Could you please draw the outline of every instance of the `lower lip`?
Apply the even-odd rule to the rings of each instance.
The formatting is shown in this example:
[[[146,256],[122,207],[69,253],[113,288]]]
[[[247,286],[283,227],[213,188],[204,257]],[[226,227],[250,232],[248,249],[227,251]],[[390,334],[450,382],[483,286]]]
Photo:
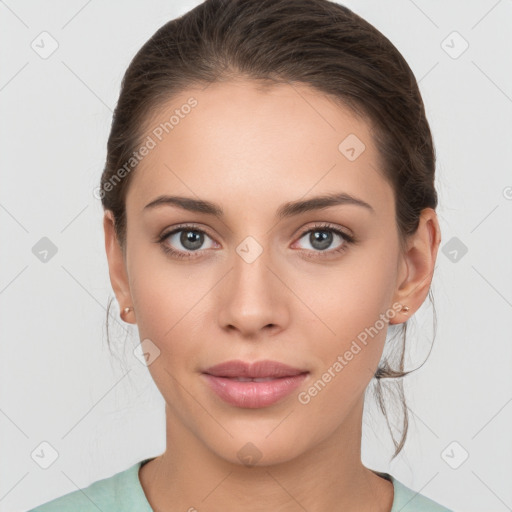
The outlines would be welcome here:
[[[228,403],[235,406],[245,408],[260,408],[272,405],[291,393],[295,389],[302,384],[308,373],[304,373],[294,376],[284,377],[262,382],[246,381],[238,381],[235,379],[223,377],[218,377],[207,374],[203,374],[212,390],[222,399]]]

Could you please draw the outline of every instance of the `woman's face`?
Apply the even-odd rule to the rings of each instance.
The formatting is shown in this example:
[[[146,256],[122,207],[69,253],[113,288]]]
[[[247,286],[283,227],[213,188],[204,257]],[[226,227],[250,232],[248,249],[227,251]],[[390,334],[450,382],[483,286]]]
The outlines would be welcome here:
[[[254,81],[240,80],[184,91],[151,119],[126,200],[127,220],[126,283],[116,291],[121,307],[132,305],[143,348],[148,354],[149,370],[167,404],[168,423],[189,432],[222,458],[239,463],[246,454],[263,463],[287,461],[339,433],[343,425],[359,423],[365,389],[379,364],[386,336],[386,319],[398,324],[407,318],[397,311],[397,292],[408,271],[399,250],[392,188],[379,172],[380,162],[368,125],[307,86],[281,85],[262,90]],[[273,402],[230,403],[216,394],[203,372],[214,365],[230,360],[253,361],[273,360],[308,373],[292,391]],[[173,196],[214,205],[218,212],[193,211],[170,201],[148,206],[161,196]],[[314,198],[330,195],[355,198],[326,206],[315,208]],[[259,387],[255,382],[229,385]],[[307,208],[289,206],[306,201]]]

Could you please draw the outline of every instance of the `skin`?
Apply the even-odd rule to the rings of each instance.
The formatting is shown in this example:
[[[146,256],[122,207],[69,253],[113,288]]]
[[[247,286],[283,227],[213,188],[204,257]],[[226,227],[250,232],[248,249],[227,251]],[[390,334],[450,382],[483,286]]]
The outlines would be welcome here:
[[[374,145],[369,124],[307,85],[279,85],[265,89],[254,81],[241,79],[185,90],[151,116],[148,133],[194,95],[199,104],[138,164],[126,197],[127,245],[124,253],[115,236],[110,211],[104,217],[105,242],[111,282],[121,309],[131,305],[134,309],[123,319],[138,326],[141,340],[149,338],[161,352],[148,368],[166,403],[166,451],[141,468],[139,478],[151,506],[158,511],[190,510],[219,511],[303,510],[390,511],[393,498],[392,484],[361,464],[361,442],[364,393],[380,361],[386,337],[387,325],[307,404],[299,403],[298,392],[308,390],[349,347],[354,339],[396,303],[409,305],[409,313],[398,313],[388,322],[401,324],[419,308],[428,294],[440,239],[440,227],[434,210],[423,210],[417,232],[408,239],[406,252],[400,253],[392,187],[379,172],[380,157]],[[279,361],[311,372],[300,388],[274,405],[258,409],[239,408],[223,402],[205,383],[200,371],[230,359]],[[284,203],[334,192],[346,192],[369,203],[375,212],[356,205],[338,205],[279,220],[275,212]],[[164,193],[202,199],[217,203],[225,211],[222,219],[168,205],[144,211],[145,205]],[[187,260],[167,256],[155,239],[184,221],[205,232],[203,245],[195,252],[180,242],[180,232],[163,241],[180,252],[197,255]],[[309,238],[318,221],[354,235],[358,241],[339,254],[332,252],[346,242],[335,234],[325,250]],[[367,146],[354,162],[346,158],[337,147],[352,132]],[[248,235],[257,241],[264,252],[249,264],[235,250]],[[250,441],[262,455],[253,467],[244,465],[236,454]]]

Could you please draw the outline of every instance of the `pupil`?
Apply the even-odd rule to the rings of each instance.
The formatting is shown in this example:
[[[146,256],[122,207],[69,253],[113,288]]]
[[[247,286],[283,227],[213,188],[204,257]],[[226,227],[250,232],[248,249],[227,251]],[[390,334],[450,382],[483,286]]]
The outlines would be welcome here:
[[[325,231],[314,231],[310,236],[310,241],[312,246],[318,249],[325,249],[329,247],[332,241],[332,233]]]
[[[200,248],[203,242],[203,235],[194,231],[186,231],[181,234],[180,241],[183,246],[190,250],[194,250]]]

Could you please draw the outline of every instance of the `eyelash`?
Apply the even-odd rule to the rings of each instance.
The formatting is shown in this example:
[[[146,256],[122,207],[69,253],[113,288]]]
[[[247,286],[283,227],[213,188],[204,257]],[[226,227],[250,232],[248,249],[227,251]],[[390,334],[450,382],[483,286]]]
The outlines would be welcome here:
[[[299,240],[309,233],[317,231],[331,232],[339,236],[344,239],[342,245],[336,249],[328,251],[313,251],[314,253],[318,253],[318,256],[307,256],[313,258],[319,258],[332,256],[334,254],[340,254],[346,251],[349,245],[355,244],[357,241],[355,237],[329,225],[330,224],[321,223],[313,226],[301,233],[298,239]],[[201,233],[209,236],[207,232],[192,225],[185,224],[187,225],[181,225],[159,236],[156,242],[160,245],[165,253],[180,259],[188,259],[198,257],[190,253],[186,253],[182,251],[178,251],[168,246],[165,242],[171,235],[184,231],[192,231],[196,233]],[[301,252],[309,252],[311,251],[303,249]],[[200,253],[200,249],[192,252]],[[330,256],[324,256],[324,254],[328,254]]]

